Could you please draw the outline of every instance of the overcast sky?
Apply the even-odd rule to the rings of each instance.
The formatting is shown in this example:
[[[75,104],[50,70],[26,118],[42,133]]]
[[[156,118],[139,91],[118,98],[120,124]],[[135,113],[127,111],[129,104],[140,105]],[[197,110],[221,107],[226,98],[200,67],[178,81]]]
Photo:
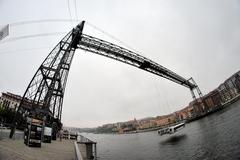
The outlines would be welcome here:
[[[227,78],[240,69],[240,0],[234,0],[154,0],[96,0],[76,1],[76,8],[74,0],[69,0],[70,14],[68,7],[68,0],[20,0],[0,0],[0,25],[11,24],[18,22],[48,19],[83,19],[124,42],[125,46],[133,48],[143,55],[168,68],[186,78],[193,77],[204,94],[214,89]],[[122,63],[83,51],[77,50],[73,61],[68,79],[64,101],[62,120],[65,126],[88,127],[98,126],[102,124],[167,114],[187,106],[191,99],[191,95],[188,89],[146,72]],[[51,50],[65,34],[59,34],[50,36],[13,40],[16,37],[36,34],[62,32],[67,32],[78,23],[62,22],[50,22],[46,23],[40,23],[10,26],[10,36],[0,43],[0,92],[10,92],[22,95],[38,67]],[[86,24],[84,33],[119,44],[124,45]]]

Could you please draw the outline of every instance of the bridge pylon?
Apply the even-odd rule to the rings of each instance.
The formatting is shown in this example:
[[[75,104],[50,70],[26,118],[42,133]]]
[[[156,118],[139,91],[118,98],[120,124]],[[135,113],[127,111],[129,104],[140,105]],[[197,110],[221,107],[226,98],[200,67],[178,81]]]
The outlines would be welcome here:
[[[200,89],[197,84],[192,77],[189,79],[188,80],[189,82],[195,85],[193,86],[195,87],[191,87],[190,89],[191,95],[192,93],[192,97],[195,101],[197,98],[200,98],[202,97],[202,93]],[[198,97],[195,95],[195,90],[197,93]]]
[[[72,60],[78,43],[81,39],[81,36],[84,25],[84,21],[83,21],[69,32],[54,48],[46,58],[40,66],[29,84],[23,96],[14,118],[10,135],[10,138],[12,138],[16,126],[24,125],[24,119],[28,116],[35,118],[42,119],[46,119],[46,123],[58,124],[58,128],[62,125],[58,123],[60,122],[62,117],[62,109],[64,93],[68,75]],[[54,131],[58,129],[53,128]]]

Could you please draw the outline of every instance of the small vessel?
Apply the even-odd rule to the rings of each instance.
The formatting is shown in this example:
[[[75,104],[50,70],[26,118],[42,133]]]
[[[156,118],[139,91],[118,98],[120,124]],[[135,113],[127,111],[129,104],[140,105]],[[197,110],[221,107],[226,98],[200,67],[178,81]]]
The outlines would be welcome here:
[[[185,126],[185,122],[180,122],[182,123],[175,124],[175,125],[160,129],[157,131],[160,136],[164,135],[165,134],[172,134],[184,128]]]

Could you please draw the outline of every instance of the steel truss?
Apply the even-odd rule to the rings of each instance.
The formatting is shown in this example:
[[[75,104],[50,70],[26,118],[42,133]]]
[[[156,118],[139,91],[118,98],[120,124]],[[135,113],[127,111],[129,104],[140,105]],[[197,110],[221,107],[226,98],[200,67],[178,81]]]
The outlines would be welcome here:
[[[69,71],[74,54],[76,49],[80,49],[94,53],[111,58],[136,67],[164,78],[184,86],[190,89],[194,100],[196,97],[193,90],[197,89],[197,93],[201,96],[201,92],[197,85],[192,78],[188,80],[166,68],[147,58],[129,50],[114,44],[82,33],[84,25],[84,21],[83,21],[69,32],[55,47],[46,58],[38,69],[27,88],[24,94],[16,115],[14,119],[13,126],[17,126],[21,124],[21,117],[27,116],[38,117],[52,123],[55,121],[61,122],[62,109],[64,93],[65,88]],[[11,134],[13,134],[14,130],[13,128]]]

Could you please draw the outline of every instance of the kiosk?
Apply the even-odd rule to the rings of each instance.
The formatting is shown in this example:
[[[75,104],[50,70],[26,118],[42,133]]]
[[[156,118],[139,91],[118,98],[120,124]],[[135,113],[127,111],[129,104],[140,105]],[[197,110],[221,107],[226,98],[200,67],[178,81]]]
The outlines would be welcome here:
[[[43,121],[41,120],[36,119],[28,117],[27,118],[27,126],[24,131],[24,143],[28,146],[37,147],[41,147],[42,133],[42,127]]]

